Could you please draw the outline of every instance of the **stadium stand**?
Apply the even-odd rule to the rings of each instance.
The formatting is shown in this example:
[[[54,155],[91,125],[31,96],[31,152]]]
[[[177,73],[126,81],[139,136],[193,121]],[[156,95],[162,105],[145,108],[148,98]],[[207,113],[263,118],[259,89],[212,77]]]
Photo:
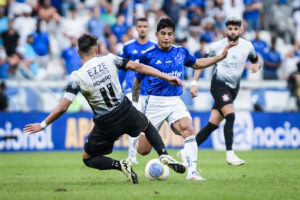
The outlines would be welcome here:
[[[178,0],[113,0],[72,0],[68,1],[50,0],[18,0],[8,1],[0,7],[0,79],[6,81],[7,87],[6,94],[9,99],[9,111],[50,111],[62,96],[71,67],[67,71],[63,63],[70,63],[68,59],[73,58],[76,51],[72,41],[84,32],[91,32],[97,35],[101,54],[112,52],[116,54],[122,54],[121,50],[124,43],[133,38],[136,34],[133,26],[135,17],[147,16],[151,29],[149,38],[155,42],[155,27],[159,18],[168,16],[176,22],[176,32],[178,44],[186,46],[192,54],[201,56],[210,43],[223,37],[223,23],[225,19],[231,16],[243,17],[243,37],[254,42],[258,33],[260,42],[255,47],[264,61],[272,59],[270,52],[272,37],[276,44],[276,49],[281,58],[280,64],[276,73],[276,80],[268,81],[264,80],[265,66],[260,73],[254,74],[248,72],[246,68],[241,85],[241,90],[235,105],[238,110],[285,111],[297,111],[296,102],[291,95],[287,83],[291,74],[297,71],[297,65],[300,61],[300,4],[298,0]],[[206,69],[198,84],[199,88],[199,97],[191,100],[188,89],[193,75],[193,70],[187,69],[185,74],[186,88],[182,98],[191,110],[208,111],[213,103],[209,91],[212,69]],[[81,110],[90,110],[84,101]],[[66,62],[61,62],[62,57]],[[245,101],[251,98],[251,102]],[[280,97],[280,101],[276,100]]]

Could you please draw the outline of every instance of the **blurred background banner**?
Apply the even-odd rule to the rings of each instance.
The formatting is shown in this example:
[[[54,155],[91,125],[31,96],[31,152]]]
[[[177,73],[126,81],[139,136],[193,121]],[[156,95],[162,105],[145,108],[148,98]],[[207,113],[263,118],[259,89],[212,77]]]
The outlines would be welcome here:
[[[47,113],[0,113],[0,152],[11,151],[32,151],[75,150],[81,150],[86,138],[93,126],[92,114],[88,112],[82,112],[80,113],[67,113],[51,125],[46,128],[42,133],[35,134],[30,136],[23,133],[23,128],[26,124],[41,121],[47,116]],[[279,149],[300,148],[300,113],[270,113],[256,112],[254,113],[241,111],[236,113],[236,119],[234,131],[234,144],[233,148],[239,150],[245,150],[265,148],[277,148]],[[166,122],[161,129],[160,133],[168,149],[169,148],[183,148],[183,143],[182,138],[172,132],[168,124]],[[223,128],[224,124],[221,125],[200,148],[213,148],[217,150],[221,150],[225,149],[224,143]],[[207,123],[209,116],[209,112],[191,112],[196,132]],[[128,145],[127,137],[121,137],[115,144],[115,149],[127,149]]]

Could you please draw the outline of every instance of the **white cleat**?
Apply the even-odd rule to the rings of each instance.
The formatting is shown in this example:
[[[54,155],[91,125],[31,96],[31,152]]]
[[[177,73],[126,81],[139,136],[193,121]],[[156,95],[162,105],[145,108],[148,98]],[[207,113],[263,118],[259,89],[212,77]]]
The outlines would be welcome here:
[[[187,176],[186,180],[192,180],[201,181],[205,181],[206,179],[200,176],[199,173],[200,172],[194,171],[192,173]]]
[[[171,157],[172,156],[166,155],[161,155],[160,158],[161,164],[162,162],[165,166],[166,165],[172,169],[176,172],[181,174],[185,172],[186,168],[182,164]]]
[[[135,173],[132,169],[132,164],[129,158],[126,158],[120,161],[121,166],[121,170],[124,175],[132,182],[130,183],[136,184],[138,183],[138,179],[136,174]]]
[[[177,156],[180,158],[181,162],[181,164],[185,166],[186,168],[187,166],[187,161],[184,153],[184,149],[181,150],[177,152]]]
[[[233,155],[231,156],[227,158],[226,157],[226,161],[229,165],[233,165],[237,166],[245,164],[245,162],[246,161],[242,160],[235,155]]]

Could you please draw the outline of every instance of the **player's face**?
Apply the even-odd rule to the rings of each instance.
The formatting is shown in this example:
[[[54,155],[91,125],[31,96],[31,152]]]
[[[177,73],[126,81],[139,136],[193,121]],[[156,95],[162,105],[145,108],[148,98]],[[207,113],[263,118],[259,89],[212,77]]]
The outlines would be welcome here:
[[[138,21],[136,25],[136,29],[138,33],[138,37],[144,39],[146,37],[147,37],[149,31],[149,27],[148,22],[144,21]]]
[[[238,26],[233,25],[229,25],[228,27],[227,25],[226,32],[227,36],[230,41],[236,41],[239,37],[241,33],[241,28]]]
[[[169,50],[170,49],[175,37],[175,34],[173,29],[171,28],[165,28],[163,29],[162,29],[158,32],[156,32],[156,36],[158,41],[158,46],[163,49],[165,50]]]

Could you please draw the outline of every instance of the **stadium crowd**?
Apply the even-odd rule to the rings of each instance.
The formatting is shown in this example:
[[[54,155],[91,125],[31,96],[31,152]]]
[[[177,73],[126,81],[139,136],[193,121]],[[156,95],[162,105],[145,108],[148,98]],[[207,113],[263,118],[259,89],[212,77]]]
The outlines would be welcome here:
[[[76,39],[85,31],[97,36],[99,41],[100,53],[105,55],[109,52],[120,55],[122,54],[122,48],[125,42],[135,37],[134,20],[139,17],[147,16],[151,28],[150,37],[155,42],[155,26],[159,18],[168,16],[176,23],[176,43],[186,47],[192,53],[199,58],[203,57],[209,44],[223,37],[224,21],[232,15],[243,19],[243,37],[250,39],[263,61],[263,69],[261,74],[256,75],[248,74],[246,68],[242,77],[246,79],[252,78],[257,79],[289,79],[290,75],[297,71],[297,64],[300,60],[300,2],[296,0],[158,0],[70,0],[13,0],[5,1],[1,0],[0,7],[0,79],[15,79],[21,76],[27,79],[61,79],[80,67],[81,61],[77,53]],[[193,70],[186,69],[185,79],[192,79]],[[202,78],[211,79],[211,68],[203,73]]]

